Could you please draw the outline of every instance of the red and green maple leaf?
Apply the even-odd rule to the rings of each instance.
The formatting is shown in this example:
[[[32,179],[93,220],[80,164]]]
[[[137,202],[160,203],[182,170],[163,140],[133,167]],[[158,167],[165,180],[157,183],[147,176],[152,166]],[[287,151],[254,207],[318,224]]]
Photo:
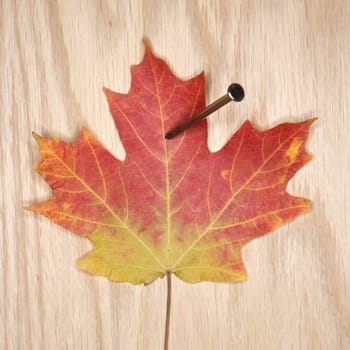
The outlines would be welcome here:
[[[207,146],[207,126],[205,121],[172,140],[165,140],[164,135],[166,131],[205,108],[205,81],[203,73],[187,81],[180,80],[171,71],[164,61],[154,56],[147,42],[142,63],[131,68],[132,80],[129,94],[121,94],[105,89],[108,103],[126,151],[126,161],[119,161],[103,147],[88,130],[83,129],[73,145],[57,139],[46,139],[34,134],[40,148],[41,156],[37,171],[53,189],[54,198],[28,208],[39,213],[74,233],[87,238],[93,243],[94,249],[78,261],[79,268],[94,275],[103,275],[114,281],[126,281],[136,284],[147,283],[172,272],[185,282],[218,281],[236,282],[246,280],[246,275],[241,256],[242,247],[255,238],[263,235],[310,209],[310,201],[287,194],[285,189],[289,180],[310,158],[304,146],[312,120],[294,124],[283,124],[263,132],[256,131],[247,120],[220,151],[211,154]]]

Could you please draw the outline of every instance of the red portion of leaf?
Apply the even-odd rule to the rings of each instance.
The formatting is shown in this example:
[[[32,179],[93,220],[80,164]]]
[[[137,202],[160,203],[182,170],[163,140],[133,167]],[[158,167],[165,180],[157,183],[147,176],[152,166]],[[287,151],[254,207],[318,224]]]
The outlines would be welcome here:
[[[310,209],[310,201],[289,195],[285,190],[288,181],[310,158],[305,151],[304,146],[311,120],[295,124],[283,124],[264,132],[256,131],[249,122],[244,123],[223,149],[216,153],[209,152],[206,143],[206,123],[202,122],[173,140],[167,142],[163,137],[166,131],[204,108],[205,101],[204,74],[187,81],[178,80],[162,60],[154,56],[146,42],[145,56],[141,64],[131,67],[132,81],[129,94],[119,94],[105,89],[110,109],[124,144],[127,156],[124,162],[118,161],[84,129],[74,145],[56,139],[48,140],[36,136],[42,156],[37,170],[52,187],[55,197],[31,208],[73,232],[88,237],[96,248],[79,261],[79,267],[93,274],[104,275],[115,281],[128,281],[134,283],[148,283],[170,271],[187,282],[212,281],[240,281],[246,278],[241,259],[241,248],[252,239],[268,232]]]

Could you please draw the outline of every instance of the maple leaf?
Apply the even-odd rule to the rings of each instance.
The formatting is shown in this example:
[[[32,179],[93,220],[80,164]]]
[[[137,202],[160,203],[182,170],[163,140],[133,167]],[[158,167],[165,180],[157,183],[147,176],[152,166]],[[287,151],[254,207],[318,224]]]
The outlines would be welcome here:
[[[41,156],[37,171],[53,189],[54,197],[48,201],[34,205],[29,209],[44,215],[54,222],[79,235],[86,237],[93,243],[94,249],[78,261],[79,268],[92,274],[106,276],[113,281],[127,281],[134,284],[149,283],[168,273],[173,273],[185,282],[216,281],[238,282],[247,279],[240,254],[242,247],[255,238],[263,235],[309,210],[311,205],[308,200],[290,195],[285,190],[288,181],[311,158],[303,148],[313,119],[294,124],[283,124],[263,132],[256,131],[247,120],[220,151],[211,154],[207,146],[207,126],[205,120],[172,141],[164,140],[165,132],[205,108],[205,82],[203,73],[187,81],[180,80],[171,71],[164,61],[154,56],[147,42],[143,62],[131,68],[132,81],[129,94],[121,94],[105,89],[108,103],[126,151],[126,161],[117,160],[84,128],[73,145],[57,139],[46,139],[34,134],[40,148]]]

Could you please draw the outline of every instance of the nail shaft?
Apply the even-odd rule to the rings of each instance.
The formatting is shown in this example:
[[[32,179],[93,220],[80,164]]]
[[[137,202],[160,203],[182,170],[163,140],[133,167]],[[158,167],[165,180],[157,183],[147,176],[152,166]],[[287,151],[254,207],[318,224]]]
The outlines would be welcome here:
[[[232,100],[229,96],[228,94],[224,96],[223,96],[219,99],[208,106],[203,110],[195,116],[182,124],[174,128],[167,133],[166,132],[165,138],[168,139],[172,139],[173,137],[189,128],[200,120],[203,119]]]
[[[231,84],[228,89],[227,94],[223,96],[214,102],[207,106],[207,107],[192,118],[179,125],[175,127],[165,134],[165,139],[171,139],[180,133],[186,130],[199,121],[203,119],[217,110],[231,101],[241,101],[244,97],[244,91],[242,87],[238,84]]]

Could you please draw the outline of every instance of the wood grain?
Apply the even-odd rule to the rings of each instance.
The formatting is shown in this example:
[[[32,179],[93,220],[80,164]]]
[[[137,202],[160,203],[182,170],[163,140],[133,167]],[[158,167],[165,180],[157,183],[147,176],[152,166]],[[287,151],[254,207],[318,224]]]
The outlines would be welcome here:
[[[162,279],[147,287],[112,283],[104,278],[92,277],[78,270],[74,261],[90,249],[89,243],[42,218],[23,210],[24,206],[49,197],[49,188],[32,170],[38,160],[38,151],[30,132],[73,140],[85,125],[115,154],[122,156],[123,152],[102,92],[102,85],[126,93],[130,83],[129,65],[140,62],[143,52],[142,37],[149,38],[156,54],[165,57],[179,77],[187,78],[205,69],[207,76],[207,102],[222,95],[228,83],[238,81],[246,87],[245,103],[229,105],[210,119],[209,143],[212,150],[220,148],[244,119],[251,119],[257,127],[266,128],[286,120],[299,121],[316,114],[319,118],[312,130],[308,147],[314,158],[289,185],[290,192],[313,199],[313,212],[252,243],[244,249],[244,259],[249,275],[248,282],[240,284],[223,284],[205,283],[190,285],[174,279],[170,344],[172,349],[350,349],[350,276],[349,189],[350,159],[348,138],[350,130],[350,1],[315,0],[311,1],[168,1],[0,0],[0,111],[1,149],[0,322],[0,349],[162,349],[167,283]]]

